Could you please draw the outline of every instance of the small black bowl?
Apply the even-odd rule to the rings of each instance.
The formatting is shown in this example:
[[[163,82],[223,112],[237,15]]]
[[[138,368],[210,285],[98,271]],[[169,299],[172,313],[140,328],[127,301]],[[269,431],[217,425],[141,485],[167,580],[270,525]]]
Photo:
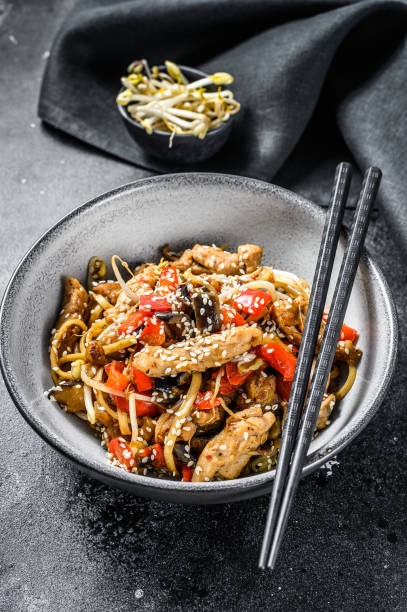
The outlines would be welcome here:
[[[208,131],[204,139],[188,134],[176,134],[173,138],[172,147],[169,147],[170,133],[156,129],[152,134],[148,134],[142,126],[129,115],[126,106],[116,105],[130,134],[137,144],[151,155],[162,160],[182,164],[196,163],[208,159],[217,153],[226,142],[230,135],[232,128],[234,116],[232,116],[218,127]],[[189,81],[193,81],[209,75],[195,69],[180,65],[181,70]],[[216,91],[216,86],[209,86],[208,90]],[[166,71],[165,66],[157,66],[162,71]]]

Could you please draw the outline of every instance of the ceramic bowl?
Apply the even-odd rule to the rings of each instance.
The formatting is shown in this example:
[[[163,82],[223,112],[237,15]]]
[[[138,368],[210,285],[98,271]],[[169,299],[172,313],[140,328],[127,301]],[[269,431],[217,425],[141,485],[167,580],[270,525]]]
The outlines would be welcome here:
[[[208,131],[204,139],[188,134],[176,134],[173,139],[171,148],[169,144],[170,136],[169,132],[155,130],[152,134],[148,134],[142,126],[130,116],[126,107],[117,104],[118,110],[129,133],[136,143],[145,150],[148,154],[165,161],[183,165],[200,162],[210,158],[218,152],[226,142],[230,135],[234,118],[233,114],[228,120],[217,127]],[[208,75],[196,69],[180,65],[181,70],[190,82],[207,76]],[[159,66],[159,69],[165,71],[165,66]],[[207,89],[216,91],[216,86]]]
[[[236,480],[204,483],[184,483],[129,474],[109,464],[104,450],[87,425],[72,414],[67,414],[43,395],[52,384],[49,367],[49,336],[60,307],[65,277],[70,274],[85,282],[87,260],[95,254],[109,261],[112,254],[117,253],[131,263],[160,259],[160,246],[168,243],[177,250],[195,244],[228,244],[232,250],[242,243],[258,243],[264,247],[263,262],[277,268],[294,271],[301,277],[312,281],[324,220],[324,212],[306,199],[279,187],[252,179],[218,174],[186,173],[143,179],[109,192],[74,210],[55,225],[38,240],[19,264],[4,295],[0,317],[0,361],[5,382],[18,409],[31,426],[50,444],[88,474],[108,484],[122,488],[135,494],[175,502],[205,504],[227,502],[256,496],[271,491],[274,471]],[[393,302],[386,281],[377,265],[365,251],[360,265],[345,320],[360,331],[359,345],[364,352],[353,389],[334,411],[330,424],[312,443],[303,474],[309,474],[342,449],[364,428],[379,407],[391,379],[397,351],[397,326]],[[343,236],[337,249],[340,259],[344,249]],[[336,261],[333,279],[339,269]]]

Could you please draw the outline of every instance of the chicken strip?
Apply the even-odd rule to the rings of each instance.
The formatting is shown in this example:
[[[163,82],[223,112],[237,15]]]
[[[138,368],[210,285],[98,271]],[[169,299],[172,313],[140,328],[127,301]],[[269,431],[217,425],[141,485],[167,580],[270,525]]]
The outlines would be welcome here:
[[[268,376],[264,376],[263,372],[257,371],[252,374],[245,382],[245,390],[249,398],[253,400],[254,403],[258,404],[263,408],[267,405],[271,405],[275,399],[276,383],[275,376],[272,375]]]
[[[230,275],[239,274],[239,257],[237,253],[231,253],[223,250],[217,247],[196,244],[192,250],[192,254],[193,260],[208,270],[216,273]]]
[[[72,277],[67,277],[65,284],[65,291],[61,310],[56,325],[56,332],[68,319],[81,319],[86,322],[88,316],[89,306],[89,302],[88,293],[77,279]],[[71,353],[77,340],[77,335],[80,330],[79,327],[73,326],[68,328],[65,335],[60,344],[59,352],[66,350]]]
[[[154,288],[157,281],[156,272],[156,264],[150,263],[141,267],[134,276],[125,284],[138,296]],[[134,304],[130,297],[126,294],[125,290],[121,290],[117,298],[115,306],[105,311],[105,316],[108,321],[113,321],[121,314],[129,310]]]
[[[157,276],[157,268],[156,264],[149,262],[151,263],[146,263],[139,266],[134,270],[135,277],[137,280],[139,282],[148,284],[152,289],[159,278],[159,272]]]
[[[194,275],[199,275],[204,273],[208,271],[206,268],[195,262],[192,256],[192,249],[186,249],[183,253],[178,259],[171,261],[171,265],[176,267],[180,272],[184,272],[190,268]]]
[[[246,244],[238,246],[238,254],[239,260],[244,266],[247,273],[252,273],[260,266],[263,250],[260,246],[255,245],[251,244]]]
[[[94,365],[102,366],[106,365],[108,361],[104,352],[102,343],[96,340],[91,342],[87,345],[85,350],[86,360],[90,363]]]
[[[169,432],[176,417],[176,415],[172,415],[164,411],[160,416],[155,426],[154,438],[156,443],[164,444],[166,436]],[[179,435],[177,435],[177,440],[189,442],[196,432],[196,424],[191,421],[186,421],[180,428]]]
[[[179,258],[171,262],[171,265],[175,266],[176,268],[182,272],[185,272],[187,269],[192,267],[193,263],[192,250],[190,249],[186,249]]]
[[[67,277],[65,284],[65,291],[59,316],[56,326],[57,330],[69,318],[84,318],[88,304],[88,293],[77,279],[72,277]]]
[[[103,296],[113,305],[115,305],[120,294],[122,290],[120,284],[117,282],[102,282],[92,288],[93,292]]]
[[[347,340],[343,341],[339,341],[336,351],[334,361],[343,361],[347,362],[352,361],[360,361],[362,355],[362,351],[353,344],[351,340]]]
[[[261,445],[265,443],[269,430],[275,421],[275,414],[268,412],[263,414],[261,408],[249,408],[233,415],[228,418],[224,429],[207,443],[199,458],[192,478],[192,482],[200,482],[210,480],[217,476],[227,479],[232,479],[238,476],[250,458]]]
[[[308,307],[308,300],[302,296],[301,296],[291,301],[287,300],[278,300],[273,303],[272,312],[273,318],[276,322],[279,328],[286,334],[287,338],[298,346],[300,345]],[[321,326],[321,334],[323,330],[323,326]]]
[[[246,352],[261,342],[263,333],[258,328],[249,326],[241,326],[203,337],[191,339],[174,344],[167,348],[151,346],[147,346],[133,356],[133,367],[152,377],[175,375],[181,372],[203,372],[210,368],[219,367],[236,357]]]
[[[320,430],[325,428],[327,426],[327,422],[334,408],[336,401],[335,394],[329,394],[322,402],[321,406],[316,425],[316,429]]]
[[[192,413],[192,417],[193,421],[198,427],[197,433],[199,434],[216,429],[222,424],[225,416],[225,412],[223,407],[216,405],[210,410],[196,410]]]

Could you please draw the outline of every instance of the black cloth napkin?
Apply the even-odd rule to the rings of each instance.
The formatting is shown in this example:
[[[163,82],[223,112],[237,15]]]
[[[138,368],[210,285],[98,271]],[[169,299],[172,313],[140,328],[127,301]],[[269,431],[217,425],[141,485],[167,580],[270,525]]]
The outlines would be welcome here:
[[[395,236],[407,254],[407,184],[405,167],[407,156],[407,3],[401,0],[324,1],[298,0],[135,0],[129,1],[81,0],[63,24],[54,42],[43,80],[39,104],[39,116],[46,122],[108,153],[152,171],[207,170],[252,176],[292,187],[303,186],[302,192],[322,203],[326,199],[336,160],[351,160],[362,170],[373,163],[384,171],[379,200]],[[130,61],[144,57],[156,65],[166,59],[199,68],[206,72],[227,71],[236,76],[232,89],[242,106],[229,141],[215,157],[194,167],[182,168],[166,164],[147,156],[129,136],[116,109],[115,98],[120,86],[120,78]]]

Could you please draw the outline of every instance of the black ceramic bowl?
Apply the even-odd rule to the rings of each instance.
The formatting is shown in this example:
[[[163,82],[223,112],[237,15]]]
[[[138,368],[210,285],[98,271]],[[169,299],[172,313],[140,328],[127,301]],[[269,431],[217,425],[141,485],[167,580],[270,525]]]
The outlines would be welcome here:
[[[183,165],[204,161],[217,153],[226,142],[230,135],[232,129],[234,116],[232,115],[228,120],[217,127],[208,131],[204,139],[200,139],[194,135],[184,134],[175,134],[172,143],[172,147],[169,147],[170,133],[158,130],[149,135],[142,126],[130,116],[126,107],[117,104],[118,111],[123,119],[129,133],[138,145],[144,149],[148,154],[165,161]],[[193,68],[180,65],[181,70],[190,82],[207,76],[207,74]],[[208,87],[208,90],[216,91],[217,87]],[[160,70],[165,71],[165,66],[159,66]]]
[[[0,363],[7,387],[18,409],[31,426],[50,444],[90,475],[108,484],[125,489],[132,493],[174,502],[206,504],[228,502],[267,493],[272,485],[275,471],[229,481],[193,483],[165,480],[128,473],[110,464],[104,450],[88,425],[72,414],[67,414],[45,396],[43,391],[52,386],[48,351],[50,334],[59,310],[65,277],[70,274],[85,282],[87,262],[90,256],[97,255],[108,261],[115,252],[129,262],[160,261],[160,247],[168,242],[176,251],[194,244],[228,244],[232,250],[242,243],[259,243],[264,249],[263,262],[278,269],[290,270],[311,282],[324,223],[324,212],[312,203],[291,192],[257,180],[220,174],[184,173],[140,180],[105,194],[75,210],[60,221],[38,240],[18,266],[5,293],[0,314]],[[386,282],[376,263],[365,252],[357,274],[346,317],[347,322],[360,332],[359,346],[364,350],[354,387],[332,414],[331,423],[312,443],[302,474],[307,475],[342,449],[358,434],[374,415],[388,387],[395,362],[397,345],[397,326],[393,302]],[[343,237],[338,248],[339,261],[344,251]],[[335,279],[340,266],[336,265],[333,275]]]

